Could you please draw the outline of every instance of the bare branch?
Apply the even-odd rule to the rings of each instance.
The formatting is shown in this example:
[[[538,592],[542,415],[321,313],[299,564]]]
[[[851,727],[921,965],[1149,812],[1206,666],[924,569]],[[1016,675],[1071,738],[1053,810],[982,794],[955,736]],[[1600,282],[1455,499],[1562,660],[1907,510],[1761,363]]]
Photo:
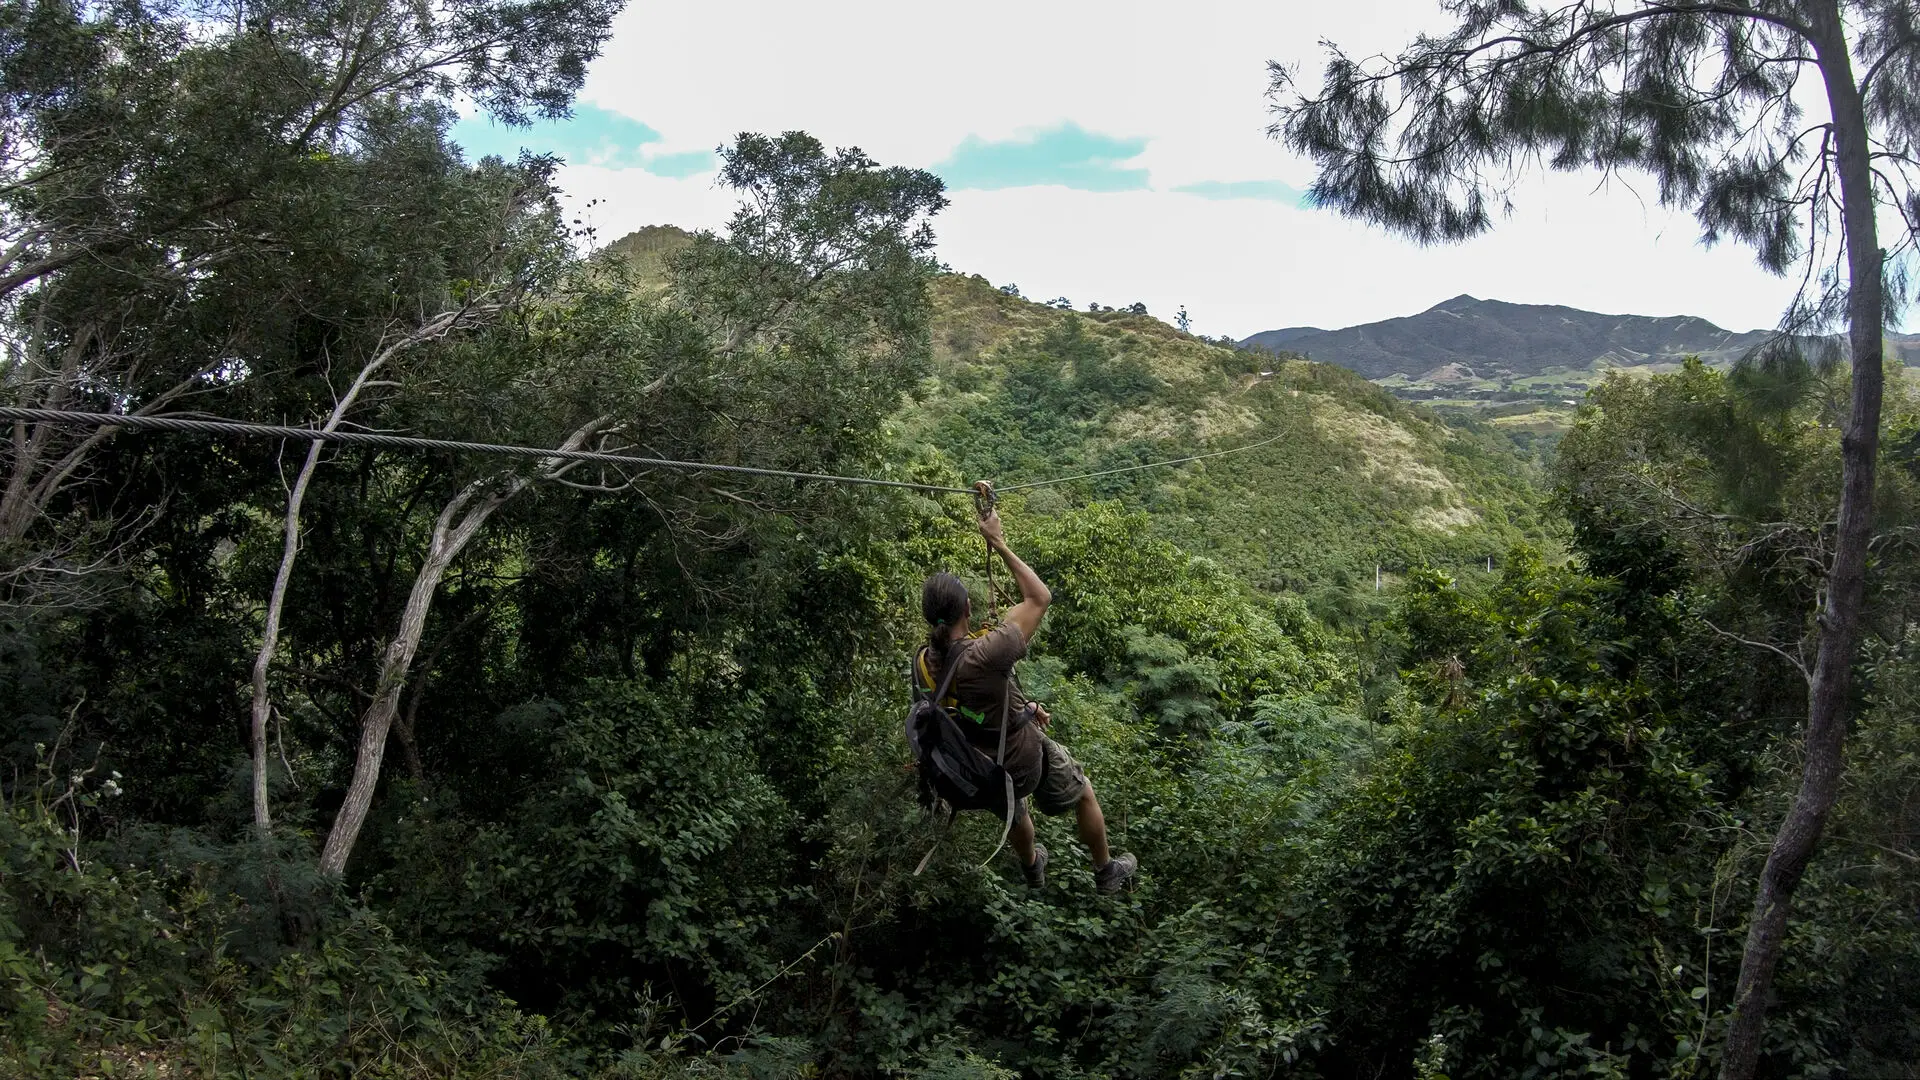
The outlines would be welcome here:
[[[1723,629],[1708,619],[1701,617],[1700,621],[1715,633],[1744,645],[1769,651],[1785,660],[1799,672],[1803,679],[1811,683],[1811,674],[1800,658],[1787,652],[1779,646],[1772,643],[1746,638]]]

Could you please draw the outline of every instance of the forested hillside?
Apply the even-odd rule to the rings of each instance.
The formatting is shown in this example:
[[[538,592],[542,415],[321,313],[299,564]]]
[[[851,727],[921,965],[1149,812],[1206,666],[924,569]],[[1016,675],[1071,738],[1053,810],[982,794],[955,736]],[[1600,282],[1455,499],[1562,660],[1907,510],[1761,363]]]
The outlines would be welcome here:
[[[934,376],[906,423],[905,438],[944,449],[967,475],[1017,484],[1265,443],[1253,449],[1169,471],[1145,470],[1098,478],[1032,495],[1041,511],[1105,497],[1148,512],[1153,531],[1190,552],[1212,556],[1256,587],[1303,592],[1334,582],[1422,565],[1457,569],[1499,558],[1515,543],[1551,544],[1551,528],[1542,515],[1543,479],[1531,450],[1487,429],[1448,426],[1339,367],[1237,350],[1185,335],[1149,316],[1117,312],[1078,314],[1020,300],[975,277],[945,275],[934,281]]]
[[[1560,524],[1546,507],[1546,478],[1536,440],[1469,423],[1445,424],[1430,412],[1398,401],[1340,366],[1236,349],[1177,331],[1159,319],[1121,311],[1078,313],[1031,302],[975,276],[943,272],[931,280],[930,366],[893,422],[903,445],[937,450],[965,476],[1013,487],[1195,455],[1220,454],[1219,458],[1170,470],[1139,470],[1056,485],[1019,497],[1042,513],[1109,499],[1146,512],[1153,533],[1215,559],[1256,588],[1300,592],[1392,575],[1423,565],[1463,571],[1498,563],[1517,542],[1558,550]],[[665,286],[666,260],[693,241],[690,233],[657,225],[614,240],[605,253],[629,264],[642,290]]]
[[[1708,1076],[1719,1064],[1755,881],[1796,783],[1812,606],[1822,594],[1849,375],[1797,361],[1604,382],[1553,452],[1431,416],[1334,367],[1237,351],[1127,313],[1069,314],[939,267],[940,178],[792,132],[734,139],[719,179],[740,207],[721,230],[641,233],[585,254],[543,158],[469,160],[446,141],[455,93],[510,118],[564,110],[613,13],[603,5],[482,3],[446,24],[383,8],[294,6],[213,24],[164,8],[42,6],[0,15],[0,88],[8,169],[1,304],[10,426],[0,470],[0,1076],[962,1078]],[[1920,1052],[1920,639],[1911,628],[1920,508],[1920,393],[1890,364],[1866,646],[1838,806],[1796,898],[1761,1059],[1766,1076],[1904,1077]],[[1101,896],[1071,817],[1041,817],[1049,880],[1029,889],[986,815],[927,812],[901,726],[926,574],[952,569],[993,609],[969,483],[996,479],[1008,538],[1054,595],[1020,679],[1092,778],[1117,847],[1141,859],[1132,888]],[[103,429],[65,413],[200,417],[448,439],[429,447]],[[1079,481],[1070,475],[1225,450],[1233,454]],[[879,478],[909,487],[858,487],[793,473]],[[536,447],[528,456],[481,454],[454,442]],[[695,471],[662,460],[782,471]]]

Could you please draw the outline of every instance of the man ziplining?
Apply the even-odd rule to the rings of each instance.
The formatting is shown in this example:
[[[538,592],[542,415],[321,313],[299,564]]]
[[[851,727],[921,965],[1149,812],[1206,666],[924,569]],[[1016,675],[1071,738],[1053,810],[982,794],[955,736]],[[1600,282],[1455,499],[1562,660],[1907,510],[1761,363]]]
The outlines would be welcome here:
[[[1046,584],[1007,546],[998,513],[987,507],[978,525],[990,549],[1005,561],[1021,594],[1020,602],[1008,610],[998,626],[973,631],[968,590],[958,577],[945,571],[928,576],[923,586],[923,614],[929,625],[929,641],[914,662],[916,694],[924,699],[940,694],[940,702],[976,752],[997,757],[1010,778],[1013,802],[1008,838],[1020,860],[1029,887],[1043,886],[1048,854],[1036,841],[1028,798],[1045,814],[1075,813],[1078,836],[1091,853],[1098,892],[1115,893],[1135,875],[1138,860],[1131,854],[1110,855],[1106,825],[1092,785],[1069,751],[1042,733],[1051,720],[1046,708],[1025,698],[1013,677],[1014,665],[1024,657],[1052,598]],[[933,767],[931,754],[921,758],[921,769]]]
[[[926,781],[935,771],[929,759],[956,744],[979,763],[961,763],[974,779],[991,778],[994,784],[941,791],[956,808],[1003,810],[1011,839],[1031,885],[1043,885],[1047,853],[1036,845],[1026,799],[1037,796],[1041,810],[1054,815],[1074,810],[1080,837],[1092,854],[1099,890],[1114,893],[1137,871],[1137,860],[1129,853],[1110,858],[1104,818],[1084,771],[1066,750],[1040,733],[1050,719],[1045,709],[1025,699],[1012,680],[1013,665],[1023,657],[1051,598],[1047,588],[1006,545],[997,515],[990,510],[992,487],[984,481],[973,490],[879,477],[837,475],[692,460],[663,459],[570,446],[550,447],[499,444],[328,428],[259,424],[207,415],[154,415],[0,406],[0,421],[232,438],[261,438],[411,450],[450,451],[483,455],[770,477],[949,494],[974,494],[982,500],[981,532],[1012,570],[1024,597],[999,627],[972,632],[970,605],[964,585],[950,574],[934,574],[923,588],[923,610],[933,629],[929,645],[917,658],[915,688],[920,698],[936,695],[953,707],[937,717],[952,726],[953,741],[931,733],[941,725],[924,726],[918,711],[909,718],[908,734]],[[1233,448],[1110,469],[1024,482],[1009,490],[1042,488],[1102,476],[1166,467],[1258,449],[1284,437],[1277,435]],[[936,683],[935,672],[954,682],[952,695]],[[989,744],[997,746],[990,758],[983,750]]]

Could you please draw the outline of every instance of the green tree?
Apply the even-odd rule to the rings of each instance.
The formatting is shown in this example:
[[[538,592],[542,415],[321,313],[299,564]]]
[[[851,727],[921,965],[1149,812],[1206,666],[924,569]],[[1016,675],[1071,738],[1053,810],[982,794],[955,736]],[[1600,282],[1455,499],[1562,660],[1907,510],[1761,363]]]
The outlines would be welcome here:
[[[1290,70],[1273,66],[1273,90],[1281,99],[1272,133],[1315,159],[1320,171],[1309,193],[1315,201],[1426,242],[1462,239],[1490,228],[1499,186],[1516,170],[1538,162],[1557,169],[1643,170],[1654,176],[1663,203],[1691,207],[1708,241],[1729,238],[1753,247],[1762,266],[1779,274],[1801,265],[1820,288],[1802,297],[1784,324],[1795,332],[1845,321],[1853,360],[1852,398],[1842,442],[1838,531],[1825,572],[1815,664],[1810,673],[1802,789],[1780,825],[1757,888],[1733,1022],[1726,1038],[1723,1077],[1747,1080],[1760,1055],[1768,987],[1785,939],[1789,907],[1839,789],[1852,668],[1858,654],[1881,410],[1886,257],[1878,238],[1877,207],[1908,215],[1903,247],[1913,241],[1912,116],[1920,101],[1919,25],[1905,2],[1802,1],[1542,4],[1466,0],[1451,6],[1456,26],[1440,37],[1421,37],[1396,57],[1359,62],[1335,50],[1316,93],[1302,95]],[[1802,114],[1802,79],[1817,78],[1828,116],[1810,123]]]
[[[563,115],[618,6],[607,0],[455,0],[432,11],[383,0],[281,0],[234,6],[231,18],[194,5],[101,5],[35,0],[0,11],[0,316],[7,323],[6,400],[15,405],[153,412],[329,354],[366,350],[413,316],[442,311],[449,284],[471,268],[456,235],[488,233],[503,215],[461,199],[462,173],[441,140],[455,93],[468,96],[508,122]],[[61,492],[84,478],[111,433],[17,424],[0,467],[0,544],[13,549],[0,568],[28,588],[66,579],[85,558],[79,539],[24,545],[26,534],[67,522],[55,509]],[[100,529],[125,541],[126,532],[105,521]]]
[[[615,9],[607,4],[459,3],[432,20],[400,5],[311,2],[257,4],[210,23],[178,6],[100,8],[54,2],[10,6],[0,20],[0,236],[6,243],[0,305],[10,342],[6,400],[24,406],[158,412],[192,398],[230,414],[324,419],[328,429],[347,421],[363,392],[405,380],[395,368],[441,338],[499,318],[551,267],[562,248],[545,161],[462,163],[443,140],[453,92],[471,94],[507,120],[562,114]],[[0,572],[11,606],[73,608],[125,583],[112,572],[153,514],[93,515],[71,489],[99,476],[93,465],[114,434],[21,423],[0,460]],[[298,549],[302,500],[321,458],[317,442],[286,494],[280,571],[269,594],[253,674],[250,731],[255,826],[269,827],[266,733],[282,607]]]
[[[745,134],[724,154],[723,180],[747,197],[725,236],[703,235],[677,257],[664,311],[597,267],[580,268],[576,283],[517,325],[468,351],[469,363],[396,403],[397,411],[438,418],[431,429],[482,433],[492,442],[555,441],[563,449],[640,442],[672,457],[806,470],[845,467],[880,444],[867,419],[893,402],[926,361],[932,214],[945,205],[940,179],[920,170],[881,167],[856,148],[830,153],[804,132],[774,137]],[[725,543],[731,530],[716,496],[763,513],[803,501],[790,481],[763,479],[716,487],[711,476],[659,481],[606,468],[583,482],[577,462],[552,459],[535,470],[480,468],[444,496],[394,629],[384,642],[360,722],[353,774],[319,861],[324,874],[342,875],[371,808],[389,739],[442,579],[493,516],[537,481],[581,484],[596,495],[641,491],[696,542]]]
[[[1713,859],[1707,826],[1724,819],[1701,744],[1711,745],[1711,719],[1675,710],[1674,688],[1652,677],[1670,668],[1675,624],[1671,610],[1644,611],[1635,595],[1611,581],[1545,565],[1519,549],[1492,588],[1475,592],[1434,571],[1411,574],[1397,616],[1408,640],[1402,670],[1413,699],[1353,793],[1329,815],[1301,894],[1315,898],[1300,933],[1340,961],[1329,970],[1330,1072],[1372,1074],[1427,1060],[1434,1071],[1456,1076],[1639,1075],[1694,1067],[1699,943],[1691,908]]]
[[[1712,371],[1697,363],[1649,379],[1610,378],[1596,389],[1560,448],[1554,470],[1585,566],[1614,583],[1627,616],[1609,650],[1630,657],[1653,648],[1680,663],[1640,663],[1651,679],[1672,683],[1669,716],[1686,727],[1719,799],[1741,820],[1775,820],[1791,802],[1796,755],[1793,718],[1804,704],[1806,652],[1796,644],[1820,589],[1836,499],[1831,486],[1846,406],[1845,378],[1772,359],[1767,370]],[[1913,999],[1914,910],[1898,899],[1920,886],[1911,813],[1884,800],[1888,785],[1908,767],[1886,751],[1897,742],[1910,645],[1907,614],[1920,583],[1907,541],[1917,505],[1914,477],[1895,449],[1879,473],[1873,546],[1878,568],[1862,617],[1869,628],[1858,712],[1851,718],[1846,778],[1816,859],[1796,900],[1792,937],[1774,986],[1768,1065],[1807,1073],[1824,1066],[1867,1076],[1897,1072],[1917,1044],[1913,1027],[1888,1017],[1876,1002]],[[1767,852],[1763,842],[1735,834],[1712,850],[1698,851],[1689,888],[1721,887],[1758,869]],[[1912,385],[1901,379],[1889,383],[1886,444],[1901,447],[1916,423]],[[1689,1040],[1714,1053],[1721,1014],[1703,1014]],[[1728,1003],[1733,986],[1703,979],[1703,1001]],[[1711,884],[1702,870],[1717,861]]]

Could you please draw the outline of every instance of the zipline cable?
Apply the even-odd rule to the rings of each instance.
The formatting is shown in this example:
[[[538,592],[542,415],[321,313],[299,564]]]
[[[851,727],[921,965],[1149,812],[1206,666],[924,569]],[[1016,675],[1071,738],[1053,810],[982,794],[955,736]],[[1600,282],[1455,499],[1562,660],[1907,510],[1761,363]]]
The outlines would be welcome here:
[[[646,457],[605,452],[504,445],[354,431],[332,430],[169,415],[157,416],[11,407],[0,407],[0,421],[22,421],[207,435],[290,439],[387,448],[442,450],[524,458],[574,460],[685,471],[752,475],[978,496],[976,489],[873,478]],[[994,488],[999,493],[1042,488],[1075,481],[1180,464],[1233,454],[1272,444],[1285,435],[1277,435],[1263,441],[1207,453]]]
[[[947,494],[974,494],[971,489],[881,479],[655,458],[592,451],[552,449],[347,431],[168,416],[150,416],[39,409],[0,407],[0,420],[29,421],[200,434],[292,439],[389,448],[447,450],[524,458],[574,460],[688,471],[755,475],[905,489]]]

